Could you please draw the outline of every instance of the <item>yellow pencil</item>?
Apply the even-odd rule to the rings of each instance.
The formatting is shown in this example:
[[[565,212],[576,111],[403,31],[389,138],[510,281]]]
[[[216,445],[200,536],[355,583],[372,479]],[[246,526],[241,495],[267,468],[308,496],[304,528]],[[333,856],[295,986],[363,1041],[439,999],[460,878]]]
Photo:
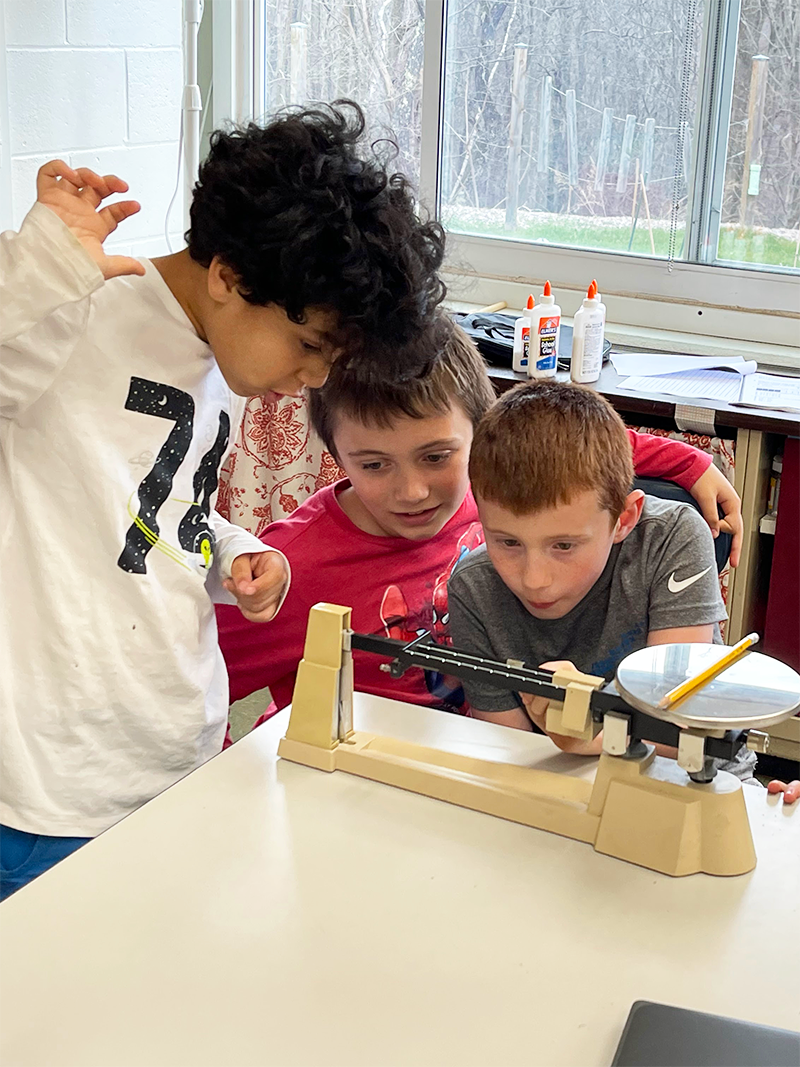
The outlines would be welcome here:
[[[665,709],[697,690],[715,678],[735,662],[739,660],[759,638],[758,633],[751,633],[729,649],[723,657],[692,678],[688,679],[671,690],[660,700],[657,706],[661,709]]]

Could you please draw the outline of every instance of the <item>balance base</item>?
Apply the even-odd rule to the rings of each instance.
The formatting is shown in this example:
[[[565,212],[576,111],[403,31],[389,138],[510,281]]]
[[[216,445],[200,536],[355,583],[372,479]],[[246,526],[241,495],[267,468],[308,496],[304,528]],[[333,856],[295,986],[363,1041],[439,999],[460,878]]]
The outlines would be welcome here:
[[[733,775],[721,771],[709,785],[693,784],[675,761],[655,756],[652,747],[641,760],[601,755],[594,784],[565,774],[482,760],[388,737],[358,731],[326,748],[285,736],[278,748],[281,758],[326,771],[340,770],[430,797],[593,844],[599,852],[675,877],[700,872],[718,875],[739,875],[754,868],[756,860],[741,784]]]

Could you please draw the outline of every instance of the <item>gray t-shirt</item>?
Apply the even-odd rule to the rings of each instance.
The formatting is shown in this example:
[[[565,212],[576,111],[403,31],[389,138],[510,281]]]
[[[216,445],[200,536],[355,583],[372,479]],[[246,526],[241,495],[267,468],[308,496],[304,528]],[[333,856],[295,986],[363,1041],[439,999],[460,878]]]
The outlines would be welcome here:
[[[719,622],[726,615],[719,588],[712,537],[702,517],[690,506],[647,496],[639,522],[625,540],[613,546],[603,573],[589,592],[567,615],[555,620],[537,620],[499,578],[484,546],[468,555],[455,569],[448,586],[451,637],[456,647],[496,659],[520,659],[533,666],[552,660],[569,659],[581,670],[610,679],[624,656],[646,645],[649,631]],[[470,704],[480,710],[507,710],[519,704],[515,694],[487,683],[470,681],[464,684]]]
[[[533,617],[498,576],[483,545],[460,561],[447,585],[452,645],[463,651],[502,661],[518,659],[533,667],[554,660],[571,660],[579,670],[611,679],[624,656],[646,645],[649,631],[716,623],[727,617],[719,588],[712,535],[702,516],[689,505],[646,496],[640,521],[625,540],[613,546],[603,573],[586,596],[563,618],[543,621]],[[469,703],[479,711],[504,711],[521,705],[518,694],[485,681],[468,680],[463,683]],[[755,759],[753,752],[737,759],[735,773],[749,778]],[[722,640],[715,624],[715,642]]]

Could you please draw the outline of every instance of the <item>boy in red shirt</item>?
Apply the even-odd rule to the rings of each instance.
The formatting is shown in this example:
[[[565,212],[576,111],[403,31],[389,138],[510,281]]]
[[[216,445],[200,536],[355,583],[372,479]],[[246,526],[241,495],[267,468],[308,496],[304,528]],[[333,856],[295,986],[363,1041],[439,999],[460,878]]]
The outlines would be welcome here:
[[[266,632],[226,606],[217,607],[220,643],[228,667],[232,702],[269,685],[275,704],[256,724],[291,701],[297,666],[302,656],[308,613],[313,604],[324,601],[351,605],[353,630],[409,640],[430,629],[439,638],[448,639],[447,581],[457,561],[485,540],[468,480],[468,460],[474,428],[495,399],[482,358],[466,335],[443,316],[427,343],[435,353],[424,376],[399,383],[382,381],[366,370],[335,363],[325,387],[310,392],[310,414],[315,428],[348,477],[317,492],[288,517],[269,526],[262,538],[287,556],[292,568],[292,585],[281,611]],[[719,501],[735,529],[740,522],[738,496],[707,455],[687,445],[628,430],[637,474],[671,479],[691,492],[706,513],[716,514]],[[356,651],[353,658],[356,690],[462,713],[467,710],[459,680],[412,668],[397,680],[379,670],[380,658]],[[739,546],[735,540],[731,558],[735,564]]]

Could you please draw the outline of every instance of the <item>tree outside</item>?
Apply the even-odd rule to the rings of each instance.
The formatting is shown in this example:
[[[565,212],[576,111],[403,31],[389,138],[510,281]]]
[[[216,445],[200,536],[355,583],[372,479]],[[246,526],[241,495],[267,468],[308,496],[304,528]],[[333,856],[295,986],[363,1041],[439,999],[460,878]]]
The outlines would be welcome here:
[[[440,189],[442,220],[453,230],[593,248],[680,258],[691,170],[702,44],[703,0],[650,0],[634,6],[613,0],[450,0],[448,11]],[[398,168],[416,180],[419,173],[424,0],[267,0],[266,67],[268,110],[290,103],[350,96],[364,105],[374,138],[395,137]],[[800,239],[800,0],[743,0],[737,55],[718,256],[728,261],[797,268]]]

